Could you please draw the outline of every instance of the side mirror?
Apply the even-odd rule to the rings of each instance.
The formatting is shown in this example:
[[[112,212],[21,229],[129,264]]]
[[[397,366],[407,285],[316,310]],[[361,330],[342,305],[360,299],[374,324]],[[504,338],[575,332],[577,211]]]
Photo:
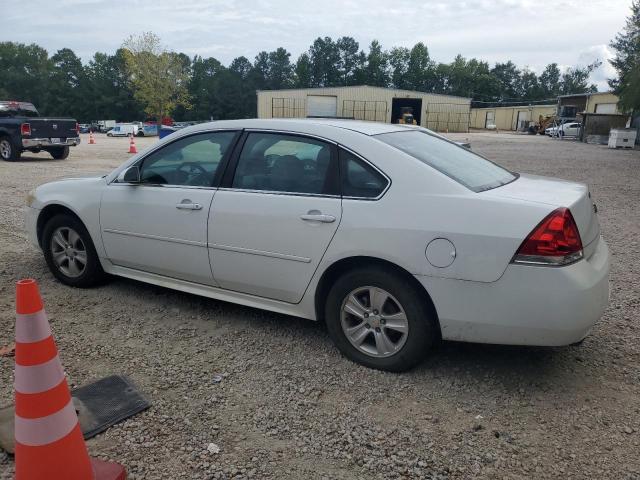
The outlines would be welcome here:
[[[135,184],[140,183],[141,179],[140,178],[140,171],[139,166],[135,165],[129,167],[121,172],[118,176],[118,183],[133,183]]]

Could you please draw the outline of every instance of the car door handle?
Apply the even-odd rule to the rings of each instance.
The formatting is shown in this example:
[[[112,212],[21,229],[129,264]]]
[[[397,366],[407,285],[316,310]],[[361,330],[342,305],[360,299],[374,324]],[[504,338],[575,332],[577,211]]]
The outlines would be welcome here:
[[[176,204],[176,208],[178,209],[191,210],[200,210],[203,208],[201,204],[197,203],[185,203],[187,202],[183,203]]]
[[[305,221],[313,221],[325,223],[331,223],[335,221],[336,217],[332,215],[328,215],[319,213],[313,213],[309,212],[309,213],[301,215],[300,218]]]

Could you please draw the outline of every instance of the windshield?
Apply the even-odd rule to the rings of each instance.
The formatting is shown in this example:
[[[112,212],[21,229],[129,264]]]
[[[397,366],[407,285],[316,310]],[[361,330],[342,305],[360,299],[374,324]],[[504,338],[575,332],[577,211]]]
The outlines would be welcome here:
[[[478,192],[487,190],[501,186],[517,179],[516,175],[473,152],[468,149],[422,130],[409,130],[407,131],[397,132],[375,135],[374,137],[410,155],[444,174],[473,191]]]

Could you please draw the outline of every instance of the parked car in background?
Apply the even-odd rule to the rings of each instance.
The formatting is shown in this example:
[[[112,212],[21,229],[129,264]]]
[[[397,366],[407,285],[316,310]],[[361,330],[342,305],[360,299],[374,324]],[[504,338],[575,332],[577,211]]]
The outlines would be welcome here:
[[[136,136],[138,133],[138,126],[134,124],[128,123],[118,123],[111,129],[105,134],[111,137],[132,136]]]
[[[552,137],[574,136],[574,137],[579,135],[582,125],[578,122],[569,122],[561,125],[550,127],[545,130],[545,134]]]
[[[158,136],[158,128],[157,124],[144,124],[141,126],[143,127],[138,130],[137,136],[143,137],[144,136]]]
[[[587,185],[512,172],[422,127],[335,120],[270,119],[211,122],[179,130],[135,156],[107,176],[56,181],[41,186],[29,194],[26,223],[30,240],[41,249],[52,273],[67,286],[86,287],[98,283],[108,273],[183,291],[304,318],[325,321],[332,339],[344,355],[369,367],[397,371],[415,366],[439,339],[502,344],[560,346],[582,341],[608,304],[609,249],[600,235],[599,221]]]
[[[80,124],[79,127],[79,133],[89,133],[91,130],[91,125],[87,124]]]
[[[69,118],[40,118],[37,110],[33,104],[27,102],[7,101],[0,101],[0,159],[7,161],[17,161],[25,150],[35,153],[46,150],[55,159],[64,159],[68,157],[70,147],[80,144],[79,129],[76,120]]]

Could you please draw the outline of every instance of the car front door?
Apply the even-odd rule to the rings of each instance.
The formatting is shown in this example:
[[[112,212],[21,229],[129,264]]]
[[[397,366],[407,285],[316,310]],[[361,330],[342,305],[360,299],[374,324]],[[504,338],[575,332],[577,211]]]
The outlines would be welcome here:
[[[180,138],[151,153],[139,162],[140,183],[121,183],[114,181],[106,187],[101,201],[100,220],[103,243],[109,260],[115,265],[204,284],[215,285],[210,268],[207,246],[207,220],[220,170],[233,147],[238,133],[233,131],[215,131],[196,134]]]
[[[337,150],[334,144],[319,139],[294,134],[252,131],[244,134],[242,148],[231,161],[221,187],[214,198],[209,223],[209,246],[214,278],[222,288],[292,303],[300,301],[341,220],[341,199],[339,193],[339,174],[337,166]]]

